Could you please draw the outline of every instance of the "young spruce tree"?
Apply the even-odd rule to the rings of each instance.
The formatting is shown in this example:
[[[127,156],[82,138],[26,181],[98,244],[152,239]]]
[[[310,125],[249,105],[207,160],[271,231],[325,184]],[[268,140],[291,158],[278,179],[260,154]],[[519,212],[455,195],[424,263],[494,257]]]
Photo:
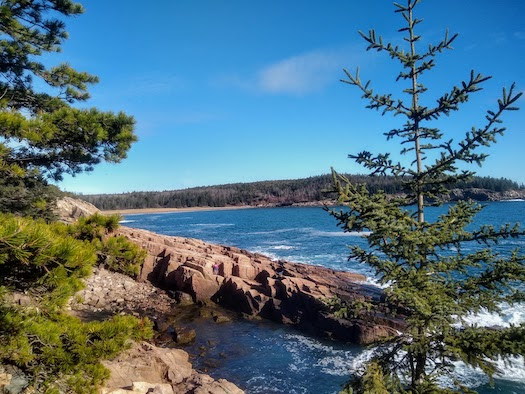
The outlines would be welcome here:
[[[518,225],[498,228],[486,225],[474,230],[467,229],[482,206],[470,201],[462,201],[449,207],[448,211],[432,222],[425,220],[425,205],[439,205],[449,186],[472,176],[474,172],[459,170],[459,163],[481,164],[487,155],[478,150],[491,145],[504,131],[500,119],[505,111],[516,110],[515,103],[522,94],[515,92],[514,85],[504,90],[494,109],[487,111],[483,124],[468,131],[463,140],[456,142],[446,137],[432,122],[455,111],[490,78],[471,71],[469,78],[437,99],[435,105],[430,107],[422,105],[420,98],[427,90],[419,79],[422,74],[433,69],[436,55],[450,48],[457,35],[447,36],[436,45],[429,45],[424,52],[417,52],[417,45],[421,38],[415,30],[421,20],[414,17],[414,9],[421,0],[407,0],[406,5],[393,4],[406,23],[399,31],[405,34],[406,49],[387,43],[371,29],[368,34],[360,33],[368,45],[367,49],[385,53],[401,63],[402,69],[396,79],[408,85],[404,91],[410,100],[394,99],[391,94],[378,94],[356,73],[345,72],[349,79],[343,81],[358,88],[368,103],[366,107],[405,118],[405,124],[385,133],[387,139],[399,139],[403,148],[401,155],[409,155],[412,165],[392,160],[389,154],[375,154],[365,151],[349,156],[371,171],[371,175],[392,175],[404,181],[406,197],[393,199],[380,192],[371,195],[365,186],[353,184],[345,177],[333,172],[334,187],[345,210],[331,212],[345,231],[372,231],[367,238],[369,249],[351,246],[351,258],[372,265],[382,284],[388,284],[385,293],[387,300],[408,315],[406,331],[386,340],[377,349],[373,358],[351,385],[355,392],[392,393],[433,393],[454,391],[439,387],[437,378],[453,371],[453,362],[458,360],[482,370],[491,377],[497,372],[495,360],[525,354],[525,324],[496,329],[470,325],[463,319],[467,314],[487,311],[499,314],[501,304],[523,302],[525,294],[521,291],[525,275],[525,257],[517,251],[508,256],[497,255],[490,246],[502,239],[524,235]],[[459,391],[469,391],[459,382],[455,382]],[[479,245],[474,251],[464,246],[474,243]]]

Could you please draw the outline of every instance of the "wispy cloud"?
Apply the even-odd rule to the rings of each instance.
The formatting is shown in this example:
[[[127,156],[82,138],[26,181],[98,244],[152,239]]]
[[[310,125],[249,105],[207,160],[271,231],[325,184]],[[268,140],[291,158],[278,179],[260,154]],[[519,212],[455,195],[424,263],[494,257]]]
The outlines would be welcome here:
[[[515,31],[513,34],[515,38],[519,39],[520,40],[525,40],[525,31]]]
[[[356,59],[353,51],[349,47],[329,50],[316,50],[288,57],[262,67],[250,77],[242,77],[238,75],[232,75],[221,78],[220,83],[269,94],[283,94],[302,95],[321,90],[330,84],[338,81],[341,76],[341,69],[345,66],[352,66]]]
[[[307,53],[290,57],[265,67],[258,72],[256,80],[258,88],[263,92],[272,93],[280,93],[303,94],[321,89],[336,79],[337,70],[342,69],[343,53],[334,51],[314,51]]]

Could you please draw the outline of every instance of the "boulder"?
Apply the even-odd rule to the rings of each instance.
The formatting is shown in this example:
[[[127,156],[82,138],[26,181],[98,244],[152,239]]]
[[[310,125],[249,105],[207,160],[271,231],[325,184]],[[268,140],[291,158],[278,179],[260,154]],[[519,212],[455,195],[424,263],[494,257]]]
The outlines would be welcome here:
[[[56,204],[55,212],[61,221],[68,222],[72,222],[76,220],[80,217],[92,215],[101,211],[90,203],[77,199],[71,197],[65,196],[58,200]]]
[[[101,391],[102,394],[151,393],[161,394],[184,393],[203,393],[216,394],[220,393],[243,394],[242,390],[232,383],[223,379],[215,380],[209,376],[193,370],[191,365],[188,361],[189,355],[181,349],[161,348],[142,342],[133,344],[131,348],[112,360],[104,361],[104,365],[110,370],[110,376]]]
[[[195,341],[196,337],[196,331],[193,329],[186,329],[178,328],[180,329],[175,329],[173,336],[177,344],[182,345],[186,345],[191,343]]]
[[[166,383],[177,384],[182,382],[190,377],[192,373],[192,367],[188,360],[189,356],[185,351],[178,349],[159,348],[147,343],[144,342],[136,344],[130,349],[122,353],[116,358],[110,361],[105,361],[104,364],[111,372],[111,376],[104,386],[109,389],[114,388],[122,388],[131,387],[134,382],[148,382],[152,384],[159,384]]]

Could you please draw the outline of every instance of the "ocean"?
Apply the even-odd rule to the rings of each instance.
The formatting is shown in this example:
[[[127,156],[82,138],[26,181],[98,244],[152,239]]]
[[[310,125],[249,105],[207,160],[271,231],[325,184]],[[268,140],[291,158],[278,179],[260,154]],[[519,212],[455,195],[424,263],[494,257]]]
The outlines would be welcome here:
[[[240,320],[230,323],[198,326],[197,342],[187,349],[193,356],[194,366],[205,370],[214,377],[226,378],[251,393],[337,393],[348,379],[351,373],[359,368],[370,354],[371,349],[321,340],[303,334],[291,328],[265,321],[257,322]],[[283,207],[212,211],[180,212],[126,215],[121,223],[127,226],[150,230],[161,234],[202,239],[208,242],[235,246],[275,258],[362,273],[366,275],[371,283],[376,283],[372,270],[367,265],[348,260],[348,245],[355,244],[366,246],[366,239],[363,233],[345,233],[336,226],[335,220],[320,207]],[[501,363],[503,374],[496,376],[494,389],[490,387],[482,373],[457,363],[455,375],[480,393],[525,393],[525,365],[522,357],[507,365]],[[488,202],[473,224],[473,228],[480,224],[525,223],[525,202],[521,201]],[[504,317],[496,316],[488,313],[469,317],[470,321],[489,326],[515,324],[525,321],[525,305],[503,307]],[[519,247],[525,254],[525,238],[502,240],[494,249],[504,255]],[[427,208],[427,219],[431,221],[446,211],[446,205],[438,208]],[[447,385],[455,377],[449,377],[442,382]],[[205,346],[206,354],[198,353]]]

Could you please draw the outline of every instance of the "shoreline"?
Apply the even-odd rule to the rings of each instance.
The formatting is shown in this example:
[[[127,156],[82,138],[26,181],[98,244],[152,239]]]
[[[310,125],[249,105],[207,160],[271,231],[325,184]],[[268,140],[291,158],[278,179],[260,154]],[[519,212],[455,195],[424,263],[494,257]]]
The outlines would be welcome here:
[[[157,213],[189,212],[208,211],[234,210],[245,209],[253,209],[259,207],[251,206],[230,206],[226,207],[198,207],[176,208],[145,208],[127,209],[105,210],[101,210],[100,212],[105,215],[119,214],[124,215],[144,214]]]
[[[338,206],[334,202],[318,201],[313,202],[287,204],[285,205],[278,204],[256,205],[258,206],[250,205],[229,206],[221,207],[195,207],[173,208],[138,208],[126,209],[102,210],[99,212],[105,215],[118,214],[124,215],[147,214],[156,213],[160,214],[165,213],[184,212],[214,211],[247,209],[270,208],[303,207],[319,207],[321,208],[326,206],[331,207]],[[516,198],[514,199],[509,199],[491,200],[487,201],[483,200],[473,200],[477,202],[525,202],[525,199]],[[444,204],[456,202],[456,199],[444,202]]]

